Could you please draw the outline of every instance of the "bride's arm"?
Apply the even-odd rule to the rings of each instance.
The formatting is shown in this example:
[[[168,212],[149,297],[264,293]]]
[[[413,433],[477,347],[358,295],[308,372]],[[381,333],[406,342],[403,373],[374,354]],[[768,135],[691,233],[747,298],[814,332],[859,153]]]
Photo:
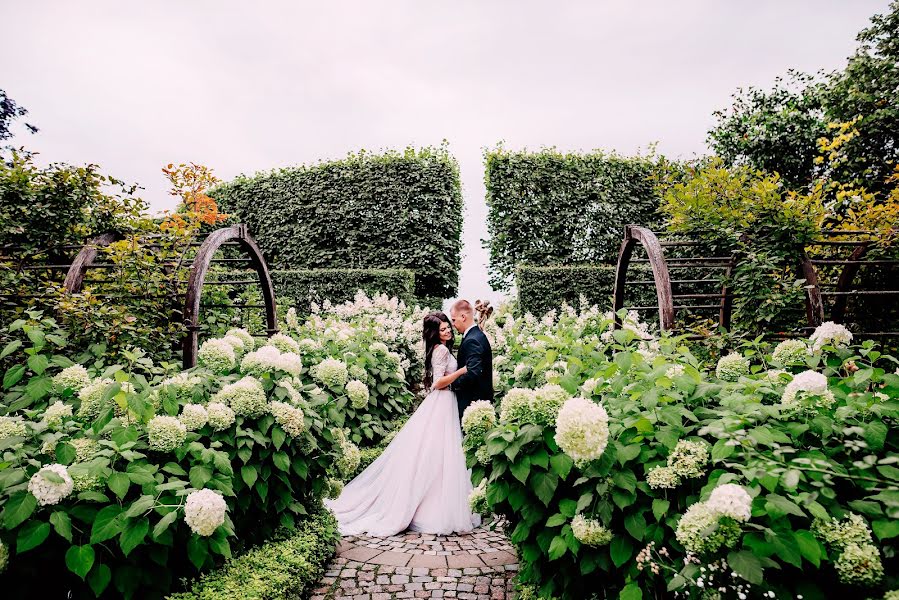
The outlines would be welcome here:
[[[455,380],[466,373],[468,367],[464,366],[454,372],[443,376],[434,382],[432,389],[444,389],[451,385]]]

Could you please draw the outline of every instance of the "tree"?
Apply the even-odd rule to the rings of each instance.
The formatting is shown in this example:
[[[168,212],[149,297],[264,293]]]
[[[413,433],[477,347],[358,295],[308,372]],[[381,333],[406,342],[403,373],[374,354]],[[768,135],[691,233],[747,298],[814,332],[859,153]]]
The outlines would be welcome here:
[[[28,113],[27,109],[19,105],[11,98],[9,98],[4,90],[0,88],[0,141],[6,140],[12,138],[14,134],[10,130],[11,126],[16,119],[23,117]],[[39,131],[36,127],[28,123],[24,123],[25,127],[32,133]]]

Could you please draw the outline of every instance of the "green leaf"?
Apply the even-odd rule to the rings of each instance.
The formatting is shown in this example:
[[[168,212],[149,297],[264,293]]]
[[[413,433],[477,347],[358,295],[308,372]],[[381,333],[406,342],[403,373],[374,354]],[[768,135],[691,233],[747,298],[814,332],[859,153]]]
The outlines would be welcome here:
[[[725,459],[729,457],[734,453],[735,449],[733,445],[729,445],[727,440],[722,440],[717,441],[713,446],[711,452],[711,457],[713,462],[717,462]]]
[[[620,567],[626,563],[631,558],[633,551],[633,546],[629,538],[621,535],[614,537],[610,545],[610,553],[612,560],[616,567]]]
[[[42,375],[46,370],[49,365],[49,360],[44,354],[34,354],[27,359],[28,368],[37,375]]]
[[[657,522],[661,522],[663,517],[667,514],[670,506],[670,501],[663,499],[654,499],[652,505],[653,514]]]
[[[515,478],[523,484],[527,482],[527,479],[530,473],[530,461],[526,455],[519,460],[510,465],[509,469]]]
[[[642,591],[637,582],[630,582],[623,588],[619,594],[619,600],[642,600]]]
[[[899,520],[892,519],[890,520],[876,520],[872,522],[872,528],[878,539],[882,540],[895,537],[899,534]]]
[[[639,456],[641,449],[641,444],[633,444],[626,446],[617,443],[617,459],[620,465],[624,465],[627,462]]]
[[[558,559],[568,551],[567,545],[562,537],[558,536],[553,538],[549,548],[548,556],[550,561]]]
[[[255,468],[251,465],[244,465],[241,469],[241,476],[246,485],[251,489],[255,483],[257,479],[257,473]]]
[[[530,482],[531,488],[544,505],[549,506],[559,482],[558,477],[554,474],[535,471],[531,473]]]
[[[208,467],[204,465],[195,465],[190,470],[189,480],[192,486],[197,489],[203,489],[208,482],[212,479],[212,470]]]
[[[556,454],[550,457],[550,463],[552,471],[559,476],[563,480],[567,478],[574,464],[573,460],[567,454]]]
[[[6,345],[3,350],[0,354],[0,360],[8,356],[23,346],[21,340],[13,340]]]
[[[577,504],[574,500],[568,499],[561,499],[559,503],[560,512],[568,518],[573,518],[577,511]]]
[[[288,456],[286,452],[278,451],[272,454],[272,461],[275,467],[285,472],[289,472],[291,465],[290,457]]]
[[[556,527],[560,526],[565,523],[568,522],[568,518],[558,512],[547,519],[546,524],[547,527]]]
[[[276,449],[280,449],[286,439],[286,433],[278,425],[272,428],[271,434],[271,438],[274,445]]]
[[[42,544],[49,535],[51,528],[49,523],[38,521],[31,521],[22,527],[18,532],[16,543],[16,553],[21,554]]]
[[[59,510],[52,513],[49,520],[58,534],[69,542],[72,543],[72,529],[70,517],[63,510]]]
[[[123,552],[126,557],[140,544],[142,543],[149,529],[149,519],[144,517],[134,520],[128,520],[124,530],[121,535],[119,541]]]
[[[114,537],[120,533],[122,528],[121,515],[122,508],[117,505],[111,505],[100,510],[95,517],[91,532],[91,536],[90,540],[92,544],[100,543]]]
[[[625,519],[625,528],[632,537],[639,541],[642,541],[646,530],[646,521],[642,514],[638,513],[630,513]]]
[[[883,422],[877,421],[873,421],[865,425],[865,426],[863,435],[871,450],[878,451],[883,449],[888,430],[887,426]]]
[[[637,479],[634,473],[630,470],[624,470],[620,471],[616,471],[613,475],[613,480],[616,485],[617,486],[630,492],[634,492],[636,488]]]
[[[22,379],[26,371],[25,365],[15,365],[9,368],[6,372],[3,379],[3,387],[8,390]]]
[[[67,465],[71,465],[75,460],[77,456],[76,450],[74,446],[67,442],[58,442],[55,448],[56,457],[60,464]]]
[[[188,540],[187,548],[188,556],[190,560],[198,570],[202,569],[208,555],[208,546],[206,540],[196,535],[192,535]]]
[[[787,498],[776,494],[769,494],[766,496],[765,509],[772,518],[778,518],[787,514],[792,514],[801,517],[805,517],[806,515],[799,506]]]
[[[107,484],[110,490],[120,499],[126,495],[131,484],[130,479],[126,473],[118,472],[113,472],[108,479]]]
[[[132,503],[131,505],[125,513],[125,518],[132,518],[144,514],[155,505],[155,499],[153,495],[143,495]]]
[[[100,596],[110,583],[112,576],[110,568],[104,564],[98,564],[90,573],[87,580],[89,585],[97,598]]]
[[[727,562],[731,569],[744,579],[755,585],[761,584],[763,577],[763,570],[760,561],[754,554],[749,551],[744,550],[728,553]]]
[[[6,529],[13,529],[30,517],[37,506],[37,500],[30,492],[21,491],[12,495],[5,503],[2,514],[0,516]]]
[[[803,557],[817,568],[820,564],[820,560],[823,554],[823,549],[820,543],[811,532],[804,530],[797,530],[794,534],[800,552]]]
[[[187,476],[187,472],[179,465],[173,462],[168,462],[162,469],[162,470],[173,475],[180,476]]]
[[[153,527],[152,537],[155,539],[165,532],[172,523],[178,518],[179,512],[178,510],[172,510],[172,511],[164,515],[157,524]]]
[[[86,545],[82,546],[72,546],[66,551],[65,560],[66,564],[70,571],[74,573],[84,580],[94,563],[95,557],[95,552],[91,545]]]

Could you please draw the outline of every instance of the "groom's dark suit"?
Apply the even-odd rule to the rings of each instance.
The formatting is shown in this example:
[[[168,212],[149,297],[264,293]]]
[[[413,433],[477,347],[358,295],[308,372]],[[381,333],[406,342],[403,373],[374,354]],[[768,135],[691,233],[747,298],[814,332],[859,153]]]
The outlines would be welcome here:
[[[460,420],[466,408],[473,402],[477,400],[486,400],[492,403],[494,398],[493,383],[492,349],[486,335],[475,325],[464,336],[458,351],[458,365],[467,367],[467,372],[461,376],[452,384],[451,389],[456,393]]]

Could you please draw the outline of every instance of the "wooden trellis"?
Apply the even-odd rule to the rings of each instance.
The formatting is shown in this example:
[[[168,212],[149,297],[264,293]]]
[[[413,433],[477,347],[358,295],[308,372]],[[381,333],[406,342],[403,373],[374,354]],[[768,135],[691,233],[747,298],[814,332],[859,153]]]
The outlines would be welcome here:
[[[718,324],[726,329],[730,327],[734,297],[725,283],[738,262],[736,256],[670,256],[665,253],[675,247],[680,255],[703,246],[702,242],[683,240],[661,240],[648,228],[627,224],[619,253],[612,306],[616,312],[622,308],[640,311],[658,311],[660,329],[668,331],[676,329],[677,315],[684,312],[706,312],[717,313]],[[813,329],[826,320],[843,323],[849,315],[849,301],[854,298],[895,297],[899,300],[899,272],[889,280],[890,284],[885,289],[854,289],[859,270],[866,267],[897,270],[899,260],[887,258],[867,259],[866,255],[874,244],[871,240],[872,231],[821,231],[821,237],[802,250],[798,268],[805,280],[807,329]],[[625,291],[628,286],[655,286],[657,304],[625,306]],[[635,263],[647,263],[651,269],[653,279],[627,280],[629,266]],[[858,332],[861,337],[899,337],[899,331],[879,330]],[[830,257],[821,255],[847,248],[853,248],[848,257]],[[632,254],[639,245],[645,252],[646,258],[634,259]],[[672,278],[671,270],[679,274]]]

